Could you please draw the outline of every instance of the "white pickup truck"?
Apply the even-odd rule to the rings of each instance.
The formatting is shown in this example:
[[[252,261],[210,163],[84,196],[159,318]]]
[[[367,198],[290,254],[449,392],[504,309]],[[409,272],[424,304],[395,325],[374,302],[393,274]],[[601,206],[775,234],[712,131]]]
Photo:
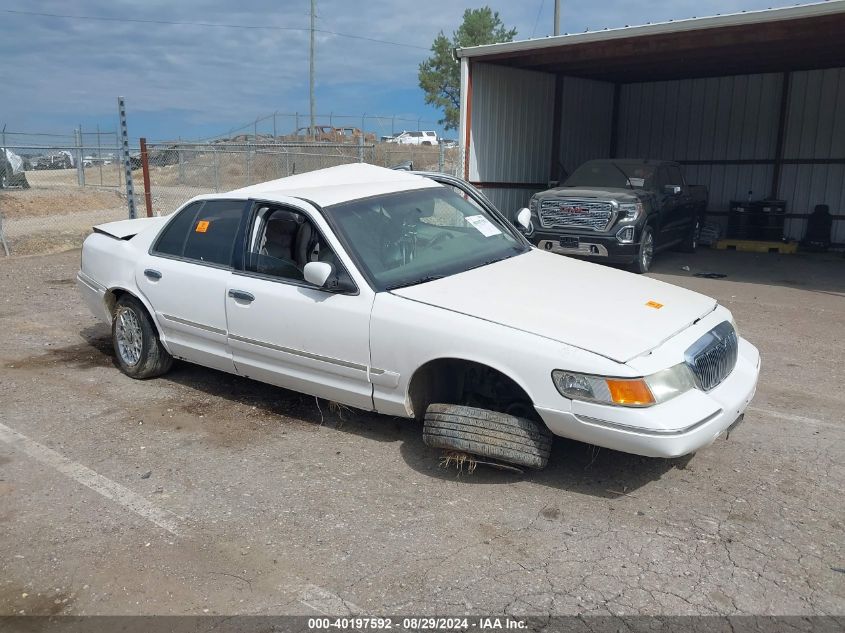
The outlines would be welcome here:
[[[223,194],[198,196],[168,217],[120,221],[96,227],[83,246],[78,285],[93,313],[111,323],[117,363],[128,376],[146,379],[166,372],[176,358],[386,415],[422,419],[425,443],[522,466],[541,468],[547,463],[553,434],[632,453],[660,457],[684,456],[708,444],[741,418],[755,391],[761,359],[756,348],[738,335],[730,312],[711,298],[666,283],[535,249],[478,191],[457,178],[432,174],[422,175],[357,164],[306,173]]]
[[[438,138],[435,131],[403,131],[403,132],[387,140],[388,143],[392,143],[408,145],[438,145]]]

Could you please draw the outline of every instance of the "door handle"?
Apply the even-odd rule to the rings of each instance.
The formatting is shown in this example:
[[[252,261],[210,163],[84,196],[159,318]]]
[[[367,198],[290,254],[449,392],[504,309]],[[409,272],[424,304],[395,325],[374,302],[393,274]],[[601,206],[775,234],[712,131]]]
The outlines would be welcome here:
[[[150,279],[156,281],[161,279],[162,275],[159,271],[152,269],[144,269],[144,275]]]
[[[228,291],[228,296],[239,301],[250,303],[254,301],[255,297],[251,294],[245,291],[237,290],[232,289]]]

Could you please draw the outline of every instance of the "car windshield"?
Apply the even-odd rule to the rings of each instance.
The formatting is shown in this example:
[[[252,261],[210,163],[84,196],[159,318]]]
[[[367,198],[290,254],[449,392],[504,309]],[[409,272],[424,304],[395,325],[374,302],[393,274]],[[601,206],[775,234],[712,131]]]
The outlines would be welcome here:
[[[603,187],[649,189],[653,188],[655,169],[653,165],[639,163],[616,161],[589,161],[581,166],[566,179],[563,186],[568,187]]]
[[[529,248],[515,233],[513,228],[448,188],[439,186],[372,197],[327,207],[324,211],[347,249],[377,290],[382,291],[416,284],[451,275],[526,252]]]

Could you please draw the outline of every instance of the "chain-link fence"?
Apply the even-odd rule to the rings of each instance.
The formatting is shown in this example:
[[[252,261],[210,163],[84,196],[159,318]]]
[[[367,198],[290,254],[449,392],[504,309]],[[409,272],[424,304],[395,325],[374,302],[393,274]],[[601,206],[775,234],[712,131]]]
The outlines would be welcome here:
[[[362,162],[389,167],[411,162],[414,169],[456,173],[458,168],[458,149],[453,147],[401,145],[390,143],[367,143],[359,136],[357,142],[343,143],[313,142],[244,143],[220,142],[203,144],[163,143],[147,144],[147,158],[152,214],[157,215],[168,214],[194,196],[205,193],[223,192],[292,175],[349,163]],[[141,179],[136,179],[136,195],[141,196],[143,191]],[[138,214],[144,214],[144,199],[138,199]]]
[[[128,218],[124,168],[117,136],[114,132],[81,133],[78,129],[72,136],[6,134],[5,139],[0,138],[0,158],[11,156],[17,167],[7,159],[0,167],[0,194],[0,254],[5,243],[13,255],[46,253],[78,246],[95,224]],[[444,145],[422,146],[373,141],[371,135],[355,131],[341,142],[289,140],[292,136],[276,137],[259,135],[255,141],[230,139],[201,143],[148,143],[147,150],[151,206],[153,215],[169,214],[190,198],[203,193],[222,192],[291,175],[347,163],[362,162],[388,167],[410,162],[415,169],[459,173],[459,149]],[[129,149],[137,216],[146,216],[145,192],[140,147]]]
[[[12,254],[30,254],[62,249],[78,245],[94,224],[125,218],[127,207],[116,131],[101,131],[85,132],[79,128],[68,135],[8,132],[4,130],[0,136],[0,236]]]

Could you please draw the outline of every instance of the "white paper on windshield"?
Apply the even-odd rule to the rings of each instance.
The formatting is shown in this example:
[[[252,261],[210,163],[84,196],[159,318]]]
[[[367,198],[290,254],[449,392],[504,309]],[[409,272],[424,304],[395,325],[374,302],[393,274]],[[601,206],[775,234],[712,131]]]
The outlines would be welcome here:
[[[638,187],[642,188],[644,185],[645,180],[646,179],[642,178],[631,177],[629,180],[630,185],[634,187]]]
[[[465,217],[466,221],[470,224],[484,236],[488,237],[501,234],[501,231],[483,215],[474,215]]]

